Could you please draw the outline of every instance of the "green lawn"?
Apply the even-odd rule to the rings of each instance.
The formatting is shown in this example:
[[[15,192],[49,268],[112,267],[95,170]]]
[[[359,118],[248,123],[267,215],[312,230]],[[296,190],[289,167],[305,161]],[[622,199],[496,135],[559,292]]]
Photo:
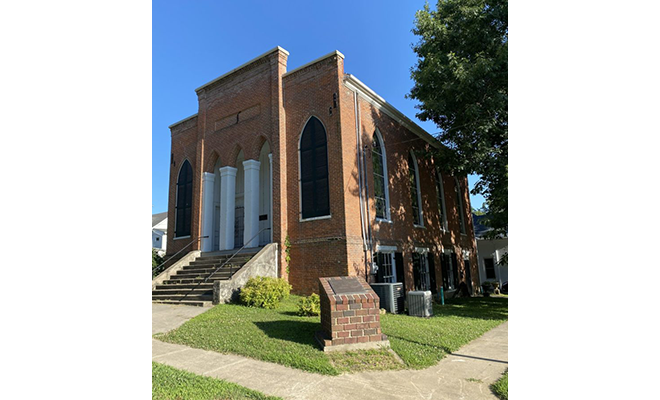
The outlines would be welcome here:
[[[503,375],[499,380],[494,383],[491,387],[493,391],[500,399],[504,400],[508,400],[508,371],[503,374]]]
[[[448,353],[455,351],[465,344],[475,339],[506,320],[508,311],[508,299],[492,297],[490,298],[468,298],[447,300],[445,306],[434,305],[434,316],[428,319],[411,317],[406,315],[387,314],[381,317],[381,326],[384,333],[388,336],[392,348],[405,362],[409,368],[424,368],[434,365]]]
[[[274,310],[251,308],[234,304],[219,305],[190,320],[177,329],[156,337],[160,340],[223,353],[232,353],[326,375],[337,375],[343,372],[374,369],[423,368],[434,365],[449,352],[455,350],[506,320],[507,316],[508,298],[477,298],[448,300],[445,306],[434,306],[434,316],[428,319],[399,315],[381,315],[382,330],[389,338],[392,348],[404,362],[403,367],[395,356],[386,351],[360,352],[328,355],[320,350],[312,336],[320,327],[320,317],[302,317],[296,315],[298,296],[292,296]]]
[[[166,365],[152,362],[152,400],[226,400],[261,399],[282,400],[281,398],[268,396],[232,383],[199,375],[176,369]]]

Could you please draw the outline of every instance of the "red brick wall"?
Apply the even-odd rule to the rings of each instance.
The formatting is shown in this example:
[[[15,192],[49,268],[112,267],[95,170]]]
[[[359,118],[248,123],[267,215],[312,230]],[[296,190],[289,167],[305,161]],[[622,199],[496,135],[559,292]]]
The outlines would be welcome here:
[[[218,157],[223,165],[235,166],[238,153],[243,150],[245,159],[258,159],[262,143],[268,141],[273,156],[273,236],[282,248],[287,234],[291,243],[288,275],[284,250],[280,254],[281,276],[289,279],[295,293],[307,294],[318,291],[318,277],[356,275],[369,279],[365,260],[372,257],[364,251],[361,231],[355,120],[355,105],[353,92],[344,85],[344,59],[336,54],[286,75],[287,54],[279,49],[199,90],[199,116],[172,127],[172,152],[175,165],[171,166],[168,223],[168,254],[172,254],[199,236],[201,229],[201,194],[202,172],[211,172]],[[418,156],[424,228],[413,228],[408,178],[408,155],[410,150],[421,150],[428,146],[426,142],[361,97],[359,103],[361,142],[369,148],[366,161],[370,221],[374,243],[397,246],[404,256],[407,290],[413,286],[411,253],[415,246],[428,248],[435,254],[436,281],[442,283],[439,255],[443,248],[454,249],[462,269],[461,249],[471,251],[472,277],[476,288],[478,282],[478,268],[466,180],[462,177],[462,187],[467,235],[460,235],[453,177],[443,175],[449,231],[443,232],[440,228],[432,160]],[[327,135],[331,218],[309,221],[300,221],[300,200],[298,142],[304,126],[311,116],[318,118],[325,127]],[[184,159],[190,160],[194,173],[192,239],[174,240],[176,174]],[[391,223],[379,222],[375,219],[374,188],[370,142],[377,126],[385,144],[388,169]],[[200,248],[196,242],[190,249]]]
[[[189,160],[194,172],[196,171],[197,159],[196,148],[197,150],[197,117],[194,117],[172,128],[172,137],[169,188],[168,205],[168,219],[167,254],[171,255],[180,250],[194,240],[192,234],[195,230],[195,223],[194,219],[191,228],[191,238],[187,238],[175,239],[175,216],[176,194],[176,187],[179,171],[185,160]],[[194,176],[193,183],[193,197],[197,196],[199,191],[199,181],[197,176]],[[193,244],[187,248],[193,248]]]
[[[448,225],[447,231],[441,230],[433,160],[418,153],[429,149],[429,144],[363,98],[358,96],[359,112],[359,125],[362,147],[367,146],[366,165],[368,190],[369,214],[374,244],[396,246],[404,255],[406,291],[413,289],[412,254],[415,247],[426,247],[435,255],[436,280],[438,287],[442,285],[442,273],[439,255],[443,249],[453,249],[458,255],[460,271],[463,267],[461,252],[464,249],[469,251],[476,261],[476,245],[474,239],[466,177],[461,179],[461,185],[465,215],[466,234],[461,236],[458,215],[458,207],[455,196],[453,177],[443,174],[443,178]],[[373,135],[377,127],[380,132],[385,146],[388,176],[391,222],[377,221],[374,193],[373,164],[371,151]],[[409,154],[411,150],[416,153],[420,185],[423,228],[413,226],[408,167]],[[357,176],[348,187],[347,194],[353,194],[351,200],[347,199],[347,231],[356,235],[360,234],[359,192]],[[342,116],[347,116],[347,122],[342,128],[355,134],[355,102],[352,90],[342,87]],[[356,139],[345,150],[345,166],[354,167],[357,163],[355,145]],[[354,251],[349,251],[349,264],[356,266],[364,264],[364,253],[359,250],[356,243]],[[478,267],[471,261],[473,285],[478,285]],[[357,267],[355,272],[364,271],[365,267]]]
[[[335,55],[284,76],[283,83],[286,116],[287,186],[286,208],[288,224],[287,228],[291,244],[289,269],[290,269],[289,281],[292,285],[294,293],[307,294],[318,291],[318,277],[337,276],[349,274],[346,265],[346,244],[344,198],[344,175],[342,169],[342,143],[339,110],[339,105],[334,109],[333,96],[339,89],[339,71],[343,71],[343,59]],[[301,221],[300,209],[299,160],[299,138],[308,120],[313,116],[318,118],[326,129],[328,156],[330,213],[332,218]]]

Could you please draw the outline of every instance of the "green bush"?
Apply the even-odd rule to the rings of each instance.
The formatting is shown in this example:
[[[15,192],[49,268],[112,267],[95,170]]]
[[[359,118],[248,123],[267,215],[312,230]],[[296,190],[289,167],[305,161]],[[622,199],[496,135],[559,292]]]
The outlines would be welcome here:
[[[259,277],[249,278],[249,280],[241,290],[240,295],[240,299],[245,305],[270,309],[276,308],[280,301],[289,297],[291,287],[286,280],[279,278]]]
[[[307,297],[303,297],[299,300],[298,307],[299,307],[298,314],[302,316],[318,316],[320,313],[320,298],[318,294],[314,293]]]
[[[161,266],[160,268],[156,269],[155,268],[160,265],[164,261],[163,257],[159,256],[157,250],[153,248],[152,249],[152,279],[156,277],[157,275],[161,273],[164,268]]]

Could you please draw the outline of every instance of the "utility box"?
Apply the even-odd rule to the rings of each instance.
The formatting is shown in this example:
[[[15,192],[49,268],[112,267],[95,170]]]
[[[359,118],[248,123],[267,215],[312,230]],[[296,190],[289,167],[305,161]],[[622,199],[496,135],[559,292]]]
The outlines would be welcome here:
[[[429,317],[433,315],[432,302],[432,291],[409,291],[407,295],[408,313],[410,316]]]
[[[380,299],[380,306],[390,313],[396,314],[404,312],[404,294],[403,283],[372,283],[370,286]]]

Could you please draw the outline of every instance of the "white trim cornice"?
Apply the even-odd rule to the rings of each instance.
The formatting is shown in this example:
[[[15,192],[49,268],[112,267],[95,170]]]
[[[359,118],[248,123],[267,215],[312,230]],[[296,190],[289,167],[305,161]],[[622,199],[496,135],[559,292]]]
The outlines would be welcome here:
[[[392,246],[376,244],[376,252],[397,252],[397,246]]]
[[[358,92],[361,97],[385,113],[433,146],[436,147],[440,147],[441,145],[438,140],[402,113],[353,75],[349,74],[344,74],[344,85],[350,89]]]

